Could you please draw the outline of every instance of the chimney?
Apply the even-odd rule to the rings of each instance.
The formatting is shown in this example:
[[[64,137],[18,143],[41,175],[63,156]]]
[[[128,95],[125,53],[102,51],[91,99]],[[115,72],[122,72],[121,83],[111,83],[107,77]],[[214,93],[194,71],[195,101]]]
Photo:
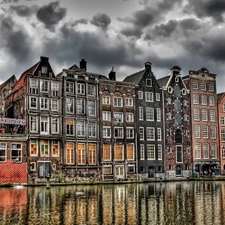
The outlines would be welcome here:
[[[145,65],[145,70],[147,70],[151,71],[151,67],[152,63],[151,62],[147,62],[143,65]]]
[[[114,67],[112,67],[112,69],[109,74],[109,79],[113,81],[116,81],[116,72],[114,71]]]
[[[87,69],[87,63],[85,59],[81,59],[80,64],[80,69],[86,71]]]
[[[41,56],[40,59],[41,62],[45,62],[48,63],[49,59],[48,57]]]
[[[175,76],[180,75],[180,71],[183,70],[178,66],[174,66],[170,68],[171,71]]]

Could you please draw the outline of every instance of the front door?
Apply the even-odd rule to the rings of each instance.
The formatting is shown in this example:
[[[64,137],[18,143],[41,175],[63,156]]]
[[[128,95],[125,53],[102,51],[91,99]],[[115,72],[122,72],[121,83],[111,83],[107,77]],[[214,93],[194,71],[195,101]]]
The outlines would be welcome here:
[[[115,169],[115,175],[117,179],[123,179],[124,177],[124,166],[116,166]]]
[[[38,177],[41,178],[46,178],[46,177],[51,175],[51,163],[49,162],[38,162]]]
[[[181,176],[182,174],[182,167],[180,166],[176,166],[176,174],[177,176]]]
[[[148,170],[148,178],[154,178],[155,176],[155,171],[154,167],[149,167]]]

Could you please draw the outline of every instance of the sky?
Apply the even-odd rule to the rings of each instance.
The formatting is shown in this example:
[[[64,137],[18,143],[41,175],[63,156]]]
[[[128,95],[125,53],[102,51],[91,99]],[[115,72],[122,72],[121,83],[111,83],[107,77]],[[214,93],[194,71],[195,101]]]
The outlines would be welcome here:
[[[190,70],[198,70],[204,67],[212,73],[217,74],[217,94],[225,91],[224,85],[225,81],[225,0],[118,0],[58,0],[54,1],[48,0],[0,0],[0,84],[13,75],[18,78],[28,69],[40,60],[40,56],[48,57],[55,75],[75,64],[79,66],[80,59],[85,59],[87,63],[87,71],[97,73],[108,76],[113,67],[118,80],[122,80],[127,76],[144,69],[144,62],[152,62],[152,70],[157,79],[168,75],[172,66],[176,65],[182,68],[181,75],[186,76]]]

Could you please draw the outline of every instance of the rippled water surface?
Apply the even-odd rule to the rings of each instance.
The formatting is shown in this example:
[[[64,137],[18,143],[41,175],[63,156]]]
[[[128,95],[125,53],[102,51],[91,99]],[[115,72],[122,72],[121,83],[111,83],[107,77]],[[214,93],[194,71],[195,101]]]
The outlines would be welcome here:
[[[105,185],[91,185],[83,186],[79,185],[75,186],[51,187],[49,190],[44,187],[4,188],[0,188],[0,224],[4,225],[9,224],[23,225],[27,224],[34,225],[46,225],[50,224],[55,225],[90,224],[113,224],[117,225],[126,224],[152,224],[178,225],[191,224],[213,224],[217,225],[221,224],[225,224],[225,182],[205,182],[181,182],[137,184]]]

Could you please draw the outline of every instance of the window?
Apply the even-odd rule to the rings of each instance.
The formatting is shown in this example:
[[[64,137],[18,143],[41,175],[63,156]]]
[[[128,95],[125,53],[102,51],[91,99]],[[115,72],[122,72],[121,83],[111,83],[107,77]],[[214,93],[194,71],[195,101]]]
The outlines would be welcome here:
[[[156,115],[157,119],[156,117],[157,122],[161,122],[161,109],[160,108],[156,108]]]
[[[139,107],[139,120],[143,120],[143,107]]]
[[[77,146],[77,164],[80,165],[84,165],[85,163],[85,144],[83,143],[78,143]]]
[[[207,144],[203,144],[203,151],[204,159],[208,159],[209,157],[209,145]]]
[[[37,132],[37,116],[32,116],[31,114],[30,119],[30,132]]]
[[[103,169],[103,174],[112,174],[112,166],[104,166]]]
[[[198,143],[196,143],[195,146],[195,159],[201,159],[201,145]]]
[[[52,118],[52,133],[59,133],[59,118]]]
[[[41,119],[40,123],[41,127],[41,134],[48,134],[49,132],[49,117],[41,116],[40,121]]]
[[[211,154],[212,152],[211,157],[212,159],[216,159],[217,157],[217,148],[216,144],[212,144],[211,147]]]
[[[49,106],[49,100],[50,99],[46,98],[41,97],[40,100],[40,106],[41,110],[48,110]]]
[[[158,160],[162,160],[162,145],[158,145]]]
[[[33,156],[37,156],[38,154],[38,141],[36,139],[32,139],[30,142],[30,155]]]
[[[207,96],[205,95],[201,95],[201,105],[207,105]]]
[[[123,106],[122,102],[122,98],[114,98],[114,107],[122,107]]]
[[[74,113],[74,99],[71,97],[67,97],[66,100],[66,112],[69,113]]]
[[[154,100],[153,92],[146,92],[145,95],[145,101],[148,102],[153,102]]]
[[[215,106],[215,100],[214,96],[209,96],[209,105],[211,106]]]
[[[220,117],[220,123],[221,125],[225,125],[225,117],[221,116],[223,117]]]
[[[200,89],[204,91],[206,90],[206,84],[204,83],[200,83]]]
[[[71,143],[67,142],[66,145],[66,164],[74,164],[74,143]]]
[[[46,66],[42,66],[41,69],[41,73],[43,74],[47,74],[47,67]]]
[[[14,162],[22,162],[22,144],[14,143],[12,143],[11,146],[11,158],[13,161]]]
[[[89,122],[88,129],[89,138],[90,137],[96,137],[96,122]]]
[[[156,93],[156,101],[160,101],[160,93]]]
[[[6,145],[7,147],[6,143],[0,143],[0,162],[6,162],[7,155],[6,152]]]
[[[222,158],[225,158],[225,146],[222,146]]]
[[[114,147],[114,152],[115,160],[118,160],[116,161],[120,160],[124,160],[124,158],[123,145],[121,144],[115,144]]]
[[[88,151],[89,161],[89,165],[96,165],[96,144],[88,144]]]
[[[199,104],[199,95],[197,94],[193,94],[193,104]]]
[[[107,111],[103,112],[103,121],[111,121],[111,113],[112,112]]]
[[[85,130],[85,121],[78,121],[77,124],[77,135],[80,136],[85,136],[86,131]]]
[[[52,156],[54,157],[58,157],[59,155],[59,142],[57,141],[52,141],[52,150],[51,148],[52,152]]]
[[[123,138],[123,128],[114,128],[114,138]]]
[[[133,165],[128,165],[127,168],[127,173],[131,174],[129,173],[135,173],[135,166]]]
[[[138,91],[138,97],[139,99],[143,99],[143,91]]]
[[[39,91],[38,86],[38,80],[36,79],[31,78],[30,81],[30,94],[38,94],[38,89]]]
[[[134,160],[134,144],[127,144],[127,160]]]
[[[202,128],[202,133],[203,137],[202,135],[203,138],[208,138],[208,126],[207,125],[203,125]]]
[[[146,120],[149,121],[154,121],[154,108],[146,107]]]
[[[96,112],[95,101],[90,101],[89,99],[88,104],[88,110],[89,116],[95,116],[96,114]]]
[[[202,109],[202,121],[208,121],[208,118],[207,109]]]
[[[215,122],[215,110],[210,110],[210,120],[211,122]]]
[[[146,86],[148,87],[152,87],[152,79],[146,79]]]
[[[96,96],[96,94],[95,87],[96,89],[95,85],[88,85],[88,95],[91,96]]]
[[[181,98],[181,93],[180,88],[177,84],[174,88],[174,96],[179,98],[180,96]]]
[[[55,97],[59,95],[59,82],[53,81],[52,82],[52,89],[51,87],[52,91],[52,96],[54,96]]]
[[[183,157],[182,150],[182,146],[176,146],[176,161],[178,162],[182,162],[183,161],[182,158],[183,158],[182,155]]]
[[[81,83],[77,83],[77,93],[83,95],[85,94],[85,84]]]
[[[41,91],[44,92],[49,92],[49,81],[47,80],[41,80]]]
[[[221,141],[224,142],[225,142],[225,129],[222,129],[221,132]]]
[[[175,142],[180,143],[182,143],[182,133],[180,129],[176,129],[175,134]]]
[[[133,106],[133,99],[131,98],[126,98],[125,101],[126,106]]]
[[[144,129],[145,128],[141,127],[139,129],[140,140],[144,140]]]
[[[200,126],[199,125],[195,125],[194,128],[194,137],[196,138],[200,138]]]
[[[210,127],[211,139],[216,139],[216,126],[212,126]]]
[[[30,108],[33,109],[37,109],[37,97],[30,97]]]
[[[74,120],[72,119],[66,119],[66,134],[69,135],[74,135]]]
[[[134,114],[132,113],[126,113],[126,121],[129,122],[133,122],[134,120]]]
[[[212,84],[208,84],[208,91],[213,92],[214,92],[214,85]]]
[[[180,112],[181,110],[181,101],[178,99],[177,98],[174,102],[174,109],[176,112]]]
[[[52,111],[59,111],[59,103],[58,99],[52,99]]]
[[[129,140],[130,139],[134,138],[134,128],[126,128],[126,136]]]
[[[148,144],[147,147],[147,159],[150,160],[154,160],[155,158],[155,145],[152,145]]]
[[[111,161],[111,145],[109,144],[103,144],[103,157],[104,161]]]
[[[155,140],[155,128],[153,127],[147,127],[146,130],[146,134],[147,140]]]
[[[80,114],[85,114],[85,99],[77,99],[77,113]]]
[[[49,156],[49,141],[47,140],[40,140],[40,155],[43,156]]]
[[[123,113],[114,113],[114,122],[118,123],[122,123],[123,121]]]
[[[161,128],[157,128],[157,140],[160,141],[161,141]]]
[[[140,160],[144,160],[144,145],[142,143],[140,146]]]
[[[73,94],[74,94],[74,83],[72,82],[66,82],[66,93]]]
[[[178,112],[175,116],[175,125],[177,126],[181,126],[182,124],[181,116]]]
[[[193,82],[192,84],[192,88],[193,90],[197,90],[198,88],[198,83],[197,82]]]
[[[195,107],[194,112],[194,119],[195,121],[199,121],[200,119],[199,113],[199,109],[196,109]]]
[[[102,99],[102,104],[110,105],[110,97],[108,96],[103,96]]]
[[[109,127],[103,127],[103,138],[111,138],[111,128]]]

